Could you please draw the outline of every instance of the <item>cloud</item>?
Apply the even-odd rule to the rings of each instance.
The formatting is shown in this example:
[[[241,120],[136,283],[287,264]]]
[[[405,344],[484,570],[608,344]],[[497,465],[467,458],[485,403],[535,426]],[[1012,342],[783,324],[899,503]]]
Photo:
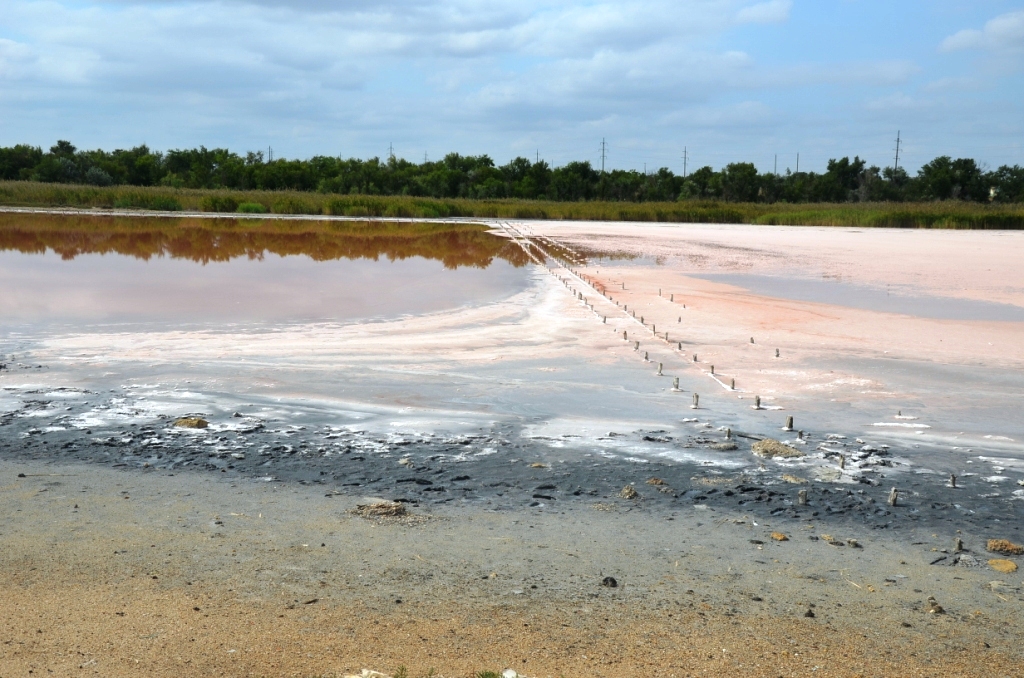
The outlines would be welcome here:
[[[792,6],[792,0],[771,0],[743,8],[737,12],[736,18],[739,23],[780,23],[787,20]]]
[[[940,45],[941,50],[947,52],[971,49],[981,49],[1019,53],[1024,53],[1024,10],[1001,15],[987,22],[982,30],[972,29],[966,29],[946,38]]]
[[[825,49],[799,49],[814,21],[787,21],[809,7],[791,0],[87,0],[0,0],[0,145],[27,141],[45,146],[66,137],[80,146],[127,146],[145,141],[157,149],[205,145],[245,150],[274,144],[275,155],[343,154],[365,156],[384,153],[391,141],[410,157],[443,152],[534,153],[537,146],[553,163],[586,156],[604,135],[618,149],[703,145],[713,162],[749,159],[759,144],[766,152],[784,151],[788,133],[810,154],[808,139],[838,137],[834,129],[856,130],[867,107],[884,113],[911,104],[892,89],[940,99],[943,93],[922,90],[922,84],[944,77],[978,81],[977,73],[936,71],[913,45],[877,59],[864,52],[862,39],[897,10],[887,0],[858,0],[858,15],[841,29],[851,38]],[[1015,47],[1021,11],[994,19],[977,32],[949,37],[950,45]],[[1011,100],[990,117],[1019,115],[1022,90],[990,73],[985,81]]]

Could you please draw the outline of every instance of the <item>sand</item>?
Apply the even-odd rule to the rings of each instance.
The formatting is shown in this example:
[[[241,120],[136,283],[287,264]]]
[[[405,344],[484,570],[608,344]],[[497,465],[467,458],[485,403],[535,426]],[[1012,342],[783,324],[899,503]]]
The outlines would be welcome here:
[[[880,675],[1014,675],[1019,672],[1021,582],[979,569],[933,568],[927,562],[946,541],[915,534],[927,543],[909,551],[886,537],[847,530],[835,539],[859,538],[862,549],[809,540],[819,530],[755,522],[743,515],[690,509],[669,522],[622,501],[539,514],[440,509],[412,523],[365,520],[348,512],[361,498],[326,498],[315,489],[190,474],[132,473],[97,467],[2,462],[0,466],[4,622],[0,630],[0,662],[6,675],[46,674],[127,675],[332,675],[364,668],[391,671],[404,664],[414,676],[433,668],[446,677],[511,667],[526,675],[684,676],[742,671],[744,675]],[[927,613],[927,597],[934,596],[947,611],[939,615]],[[784,543],[769,537],[778,528],[790,534]],[[604,576],[615,576],[618,588],[601,586]]]

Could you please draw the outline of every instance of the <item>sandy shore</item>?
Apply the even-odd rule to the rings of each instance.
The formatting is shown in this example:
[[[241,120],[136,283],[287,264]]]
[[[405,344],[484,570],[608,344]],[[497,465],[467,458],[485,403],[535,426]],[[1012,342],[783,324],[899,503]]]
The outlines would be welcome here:
[[[0,462],[0,501],[4,614],[0,652],[4,675],[48,674],[126,675],[130,674],[331,675],[365,667],[391,671],[404,664],[416,676],[433,668],[447,676],[511,667],[526,675],[677,676],[737,672],[747,675],[950,675],[1016,675],[1020,666],[1020,577],[998,577],[981,570],[929,566],[936,550],[950,545],[948,535],[904,534],[899,539],[847,530],[834,539],[859,538],[862,548],[825,545],[813,524],[759,523],[742,514],[690,509],[667,521],[624,499],[541,514],[444,509],[401,522],[376,522],[348,514],[360,497],[327,498],[310,488],[188,474],[132,473],[98,467]],[[927,612],[930,595],[946,609],[942,615]],[[617,589],[600,585],[606,576],[616,577]],[[775,542],[772,531],[786,532],[790,541]],[[923,542],[908,550],[903,539]]]
[[[456,310],[354,323],[292,324],[278,327],[110,328],[5,335],[0,376],[0,674],[333,675],[364,668],[459,677],[510,667],[527,676],[850,675],[1016,675],[1020,673],[1022,574],[993,570],[987,539],[1023,540],[1024,430],[1016,405],[1024,388],[1024,323],[926,317],[772,296],[707,276],[740,273],[824,279],[932,298],[1024,306],[1024,276],[1015,264],[1020,234],[616,224],[528,223],[508,227],[567,259],[533,268],[528,289]],[[371,498],[401,499],[412,517],[382,524],[348,512]],[[756,458],[750,444],[765,436],[787,440],[805,456],[787,461]],[[185,413],[207,418],[207,429],[182,431],[171,423]],[[894,485],[902,491],[897,507],[885,502]],[[796,431],[780,431],[788,415],[796,419]],[[640,496],[619,497],[627,484]]]

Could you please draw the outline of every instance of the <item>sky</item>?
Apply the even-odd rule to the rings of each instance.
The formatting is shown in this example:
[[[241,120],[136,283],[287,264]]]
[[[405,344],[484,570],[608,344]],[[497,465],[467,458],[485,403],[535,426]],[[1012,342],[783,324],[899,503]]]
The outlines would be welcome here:
[[[390,149],[408,160],[438,159],[448,152],[489,155],[500,165],[517,156],[540,157],[555,165],[585,159],[600,167],[604,139],[607,168],[683,171],[684,149],[689,169],[752,161],[763,171],[795,169],[823,171],[829,159],[857,155],[880,167],[892,165],[898,131],[902,140],[900,164],[912,172],[938,155],[974,158],[988,167],[1024,164],[1024,3],[1001,0],[564,0],[224,0],[210,3],[187,0],[0,0],[0,147],[24,142],[46,148],[63,138],[82,148],[128,148],[144,143],[157,150],[203,146],[245,151],[273,149],[274,157],[386,157]]]

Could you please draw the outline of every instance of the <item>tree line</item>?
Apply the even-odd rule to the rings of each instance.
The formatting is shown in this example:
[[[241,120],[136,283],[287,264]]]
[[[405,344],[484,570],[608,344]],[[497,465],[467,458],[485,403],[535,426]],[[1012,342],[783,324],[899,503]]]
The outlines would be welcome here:
[[[438,198],[498,199],[505,198],[569,201],[661,202],[694,199],[774,203],[960,200],[972,202],[1024,202],[1024,167],[1004,165],[990,172],[970,158],[937,157],[911,175],[903,168],[870,166],[859,157],[828,160],[826,172],[760,173],[753,163],[732,163],[717,171],[707,165],[683,177],[664,167],[652,173],[623,170],[598,171],[588,162],[573,161],[559,167],[521,157],[498,167],[488,155],[466,156],[451,152],[440,161],[416,163],[394,157],[365,159],[318,156],[305,160],[267,159],[261,151],[240,155],[225,149],[200,148],[157,152],[143,145],[127,150],[80,150],[68,141],[59,141],[46,152],[29,144],[0,148],[0,179],[102,186],[119,185],[248,190],[296,190],[335,194],[402,195]]]

